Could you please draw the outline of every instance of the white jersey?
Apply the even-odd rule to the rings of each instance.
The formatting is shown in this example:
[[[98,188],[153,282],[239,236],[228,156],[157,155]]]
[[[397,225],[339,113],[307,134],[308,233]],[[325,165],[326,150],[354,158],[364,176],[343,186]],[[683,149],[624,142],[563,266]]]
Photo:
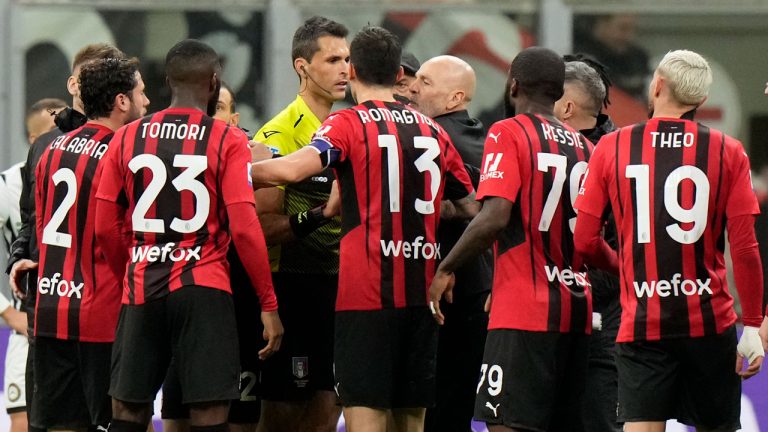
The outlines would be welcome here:
[[[2,242],[3,246],[2,259],[2,263],[6,262],[12,242],[17,238],[21,225],[21,219],[19,203],[22,190],[22,178],[21,171],[24,166],[24,162],[21,162],[0,173],[0,225],[2,228]],[[3,282],[0,285],[0,311],[4,310],[11,304],[18,310],[21,305],[19,300],[13,297],[8,286],[7,278],[2,278]],[[1,266],[5,269],[5,263]]]

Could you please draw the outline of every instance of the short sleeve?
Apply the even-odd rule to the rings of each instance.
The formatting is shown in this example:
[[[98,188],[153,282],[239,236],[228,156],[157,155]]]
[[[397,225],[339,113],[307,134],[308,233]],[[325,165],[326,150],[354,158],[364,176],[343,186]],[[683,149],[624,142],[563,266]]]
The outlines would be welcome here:
[[[749,159],[739,142],[734,140],[730,143],[732,147],[729,150],[730,157],[726,164],[731,167],[731,181],[730,190],[727,195],[726,214],[727,218],[731,219],[738,216],[749,215],[755,215],[760,213],[758,202],[752,186],[750,164]]]
[[[348,157],[352,143],[349,138],[349,121],[347,118],[349,110],[345,112],[333,114],[326,119],[321,126],[315,133],[312,139],[313,146],[318,147],[315,143],[328,145],[339,152],[337,162],[344,162]]]
[[[479,186],[477,196],[478,200],[488,197],[500,197],[514,203],[521,185],[518,151],[518,135],[498,122],[490,128],[485,141]]]
[[[125,126],[114,134],[110,142],[109,147],[101,163],[103,166],[96,198],[113,202],[127,208],[127,200],[123,189],[124,183],[124,177],[122,159],[122,143],[124,136]]]
[[[608,204],[609,198],[604,172],[606,157],[606,153],[609,146],[598,144],[595,149],[590,159],[575,203],[574,208],[581,212],[581,211],[601,219]]]
[[[222,152],[225,156],[222,170],[219,174],[219,180],[221,183],[222,199],[225,205],[244,202],[249,203],[254,203],[251,173],[251,156],[247,137],[242,131],[236,128],[230,127],[223,145],[225,146]]]

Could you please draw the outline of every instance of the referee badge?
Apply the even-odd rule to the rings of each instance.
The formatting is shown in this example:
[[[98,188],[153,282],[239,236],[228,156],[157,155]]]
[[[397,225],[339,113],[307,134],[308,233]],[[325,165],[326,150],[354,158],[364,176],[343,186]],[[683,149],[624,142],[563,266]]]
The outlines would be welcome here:
[[[305,378],[308,374],[308,357],[292,357],[293,370],[293,374],[296,378],[301,379]]]
[[[16,402],[20,399],[21,393],[20,389],[17,384],[13,383],[12,383],[8,386],[7,393],[7,397],[10,403],[11,402]]]

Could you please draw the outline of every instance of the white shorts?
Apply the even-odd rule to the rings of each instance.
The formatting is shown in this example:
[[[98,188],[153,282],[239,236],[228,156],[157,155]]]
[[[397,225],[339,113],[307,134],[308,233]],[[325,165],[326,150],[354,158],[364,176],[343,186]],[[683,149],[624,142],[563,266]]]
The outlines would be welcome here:
[[[28,351],[28,341],[26,337],[13,331],[9,338],[5,363],[4,386],[5,404],[7,412],[10,414],[17,412],[26,411],[25,375]]]

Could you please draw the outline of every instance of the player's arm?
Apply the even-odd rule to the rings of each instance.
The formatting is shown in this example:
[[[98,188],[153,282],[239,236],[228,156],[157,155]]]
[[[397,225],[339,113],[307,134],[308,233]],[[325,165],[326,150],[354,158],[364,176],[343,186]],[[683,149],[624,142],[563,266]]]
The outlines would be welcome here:
[[[117,280],[122,281],[128,260],[128,246],[125,241],[123,222],[125,218],[125,208],[115,202],[98,197],[96,205],[95,223],[96,239],[104,253],[106,260],[114,274],[117,276]]]
[[[502,197],[489,197],[484,200],[482,208],[466,229],[446,258],[440,264],[436,272],[429,291],[430,307],[434,309],[434,315],[439,324],[444,324],[444,318],[439,307],[439,302],[445,292],[447,301],[452,301],[451,289],[454,282],[454,277],[453,273],[465,263],[474,258],[491,246],[503,228],[507,226],[514,203]]]
[[[251,173],[254,189],[264,187],[275,186],[299,182],[314,174],[321,172],[323,168],[320,158],[318,156],[318,151],[310,146],[308,146],[286,156],[268,160],[264,160],[254,163],[251,168]]]
[[[574,268],[582,267],[579,258],[583,259],[585,263],[614,274],[619,274],[618,260],[618,256],[616,251],[612,249],[602,236],[602,230],[603,224],[602,219],[582,211],[577,216],[576,224],[574,232],[574,245],[577,256],[574,262]]]
[[[737,372],[745,379],[757,374],[760,370],[765,353],[763,343],[764,339],[760,335],[760,329],[764,321],[762,304],[763,288],[763,270],[754,228],[755,216],[751,215],[744,215],[729,219],[727,223],[727,230],[733,267],[734,280],[738,291],[742,307],[742,319],[744,326],[742,336],[738,344],[738,355]],[[743,371],[743,361],[745,357],[750,365]]]

